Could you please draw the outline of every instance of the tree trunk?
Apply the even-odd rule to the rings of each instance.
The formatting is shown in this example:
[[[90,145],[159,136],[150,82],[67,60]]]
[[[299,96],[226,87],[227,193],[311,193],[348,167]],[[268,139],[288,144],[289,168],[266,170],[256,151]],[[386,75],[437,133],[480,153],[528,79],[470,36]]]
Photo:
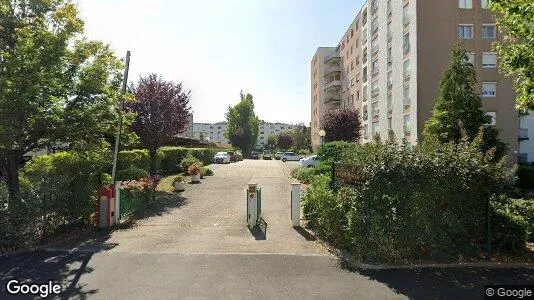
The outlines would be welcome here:
[[[150,171],[151,175],[156,175],[157,173],[157,149],[149,149],[150,163]]]
[[[19,206],[21,201],[20,196],[19,165],[21,157],[20,155],[8,155],[2,166],[5,177],[6,183],[7,183],[9,200],[8,204],[10,208],[16,208]]]

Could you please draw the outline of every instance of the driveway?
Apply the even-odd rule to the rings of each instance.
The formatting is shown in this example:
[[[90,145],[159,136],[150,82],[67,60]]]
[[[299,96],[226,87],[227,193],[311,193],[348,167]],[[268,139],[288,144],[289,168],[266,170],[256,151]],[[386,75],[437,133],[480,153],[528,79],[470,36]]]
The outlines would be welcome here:
[[[296,299],[381,299],[404,298],[482,298],[484,284],[497,283],[523,283],[532,282],[534,271],[527,269],[505,270],[430,269],[426,270],[391,270],[368,272],[354,272],[345,268],[304,230],[293,230],[290,221],[290,171],[296,164],[277,161],[247,160],[227,165],[212,165],[215,176],[204,179],[200,185],[187,185],[187,190],[180,195],[170,193],[153,208],[145,212],[145,216],[134,224],[110,232],[106,230],[92,232],[77,240],[37,250],[0,257],[0,299],[9,298],[4,287],[10,279],[45,284],[49,279],[62,286],[61,298],[128,299],[132,298],[179,299]],[[249,182],[256,182],[262,189],[262,212],[268,228],[260,234],[247,230],[245,215],[246,206],[244,189]]]

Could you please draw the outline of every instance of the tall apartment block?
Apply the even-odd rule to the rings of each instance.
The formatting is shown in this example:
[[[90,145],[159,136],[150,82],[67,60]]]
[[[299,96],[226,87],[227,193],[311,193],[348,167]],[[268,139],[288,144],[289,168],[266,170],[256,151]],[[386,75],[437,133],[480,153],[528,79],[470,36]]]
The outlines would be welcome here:
[[[319,47],[311,62],[311,125],[313,146],[317,147],[320,142],[321,119],[326,111],[340,108],[353,107],[359,111],[362,121],[361,143],[369,142],[376,133],[384,139],[393,134],[399,139],[403,138],[414,145],[420,140],[424,125],[430,115],[439,91],[440,81],[450,60],[452,47],[460,41],[467,50],[469,62],[475,67],[483,108],[492,118],[491,124],[500,130],[500,138],[508,144],[512,161],[518,158],[520,134],[527,135],[525,127],[519,130],[519,115],[515,108],[515,93],[512,86],[512,79],[503,76],[498,70],[498,55],[492,51],[492,44],[501,39],[493,14],[487,7],[488,0],[369,0],[362,7],[336,47]]]

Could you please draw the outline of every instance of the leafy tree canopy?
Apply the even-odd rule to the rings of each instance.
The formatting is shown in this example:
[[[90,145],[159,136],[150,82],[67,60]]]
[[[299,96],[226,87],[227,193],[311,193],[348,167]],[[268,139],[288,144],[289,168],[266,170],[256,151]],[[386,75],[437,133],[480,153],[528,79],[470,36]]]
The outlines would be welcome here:
[[[231,141],[233,147],[241,149],[246,156],[255,147],[259,132],[259,127],[260,121],[254,111],[254,104],[252,95],[248,94],[244,95],[241,91],[240,96],[241,100],[238,104],[232,107],[230,106],[226,114],[228,125],[228,129],[225,136]]]
[[[343,108],[345,109],[333,110],[326,112],[321,121],[322,128],[326,133],[324,140],[325,142],[338,141],[345,141],[350,142],[358,140],[360,136],[361,126],[359,115],[358,111],[351,108]]]

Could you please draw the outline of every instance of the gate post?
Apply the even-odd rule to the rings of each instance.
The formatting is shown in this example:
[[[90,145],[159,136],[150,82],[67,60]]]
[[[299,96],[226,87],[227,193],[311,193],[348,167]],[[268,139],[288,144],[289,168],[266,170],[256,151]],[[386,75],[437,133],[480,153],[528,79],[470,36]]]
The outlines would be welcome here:
[[[247,221],[248,227],[252,229],[256,226],[258,219],[257,212],[258,214],[257,199],[257,184],[255,183],[250,183],[248,184],[247,195]]]
[[[122,182],[120,181],[116,181],[115,184],[115,207],[114,211],[113,224],[118,224],[120,219],[120,208],[121,190],[121,186]]]
[[[300,184],[301,183],[297,182],[295,183],[291,183],[291,214],[292,226],[295,227],[300,227]]]

